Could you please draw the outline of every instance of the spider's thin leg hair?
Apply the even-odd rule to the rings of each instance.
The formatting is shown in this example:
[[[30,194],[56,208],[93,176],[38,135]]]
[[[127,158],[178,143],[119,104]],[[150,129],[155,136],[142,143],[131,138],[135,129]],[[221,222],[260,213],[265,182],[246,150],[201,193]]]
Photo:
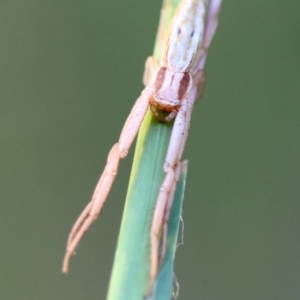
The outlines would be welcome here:
[[[109,153],[107,163],[94,192],[91,202],[86,207],[75,223],[72,229],[68,240],[67,247],[62,269],[63,273],[67,273],[70,258],[85,233],[98,216],[105,202],[112,185],[116,176],[120,159],[125,157],[138,131],[147,111],[149,100],[152,94],[151,90],[149,88],[145,88],[133,107],[129,116],[126,121],[120,136],[119,142],[113,146]]]

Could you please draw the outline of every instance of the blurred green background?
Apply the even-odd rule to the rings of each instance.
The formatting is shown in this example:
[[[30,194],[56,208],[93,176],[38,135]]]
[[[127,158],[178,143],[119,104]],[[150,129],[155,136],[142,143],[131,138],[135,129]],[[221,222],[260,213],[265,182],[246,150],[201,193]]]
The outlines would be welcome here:
[[[0,4],[0,287],[0,299],[7,300],[90,299],[105,299],[110,275],[132,159],[133,152],[122,162],[119,174],[103,213],[85,237],[72,261],[69,276],[63,277],[60,271],[67,236],[74,221],[88,201],[104,166],[109,149],[117,140],[125,119],[142,88],[141,80],[146,57],[152,53],[161,1],[136,1],[92,0],[80,1],[2,0]],[[298,1],[253,1],[224,1],[219,28],[207,61],[207,83],[204,97],[195,107],[189,138],[184,157],[190,160],[183,216],[185,224],[184,245],[178,248],[175,268],[180,287],[179,299],[232,300],[249,299],[300,299],[300,184],[300,137],[299,133],[300,111],[299,97],[300,93],[300,5]]]

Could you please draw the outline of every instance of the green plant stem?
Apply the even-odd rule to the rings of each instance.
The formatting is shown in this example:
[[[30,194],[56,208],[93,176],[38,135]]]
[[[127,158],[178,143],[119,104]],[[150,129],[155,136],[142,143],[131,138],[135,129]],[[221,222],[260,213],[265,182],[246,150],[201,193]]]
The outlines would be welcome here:
[[[166,124],[159,123],[153,116],[149,110],[141,127],[137,141],[133,164],[119,236],[110,283],[107,300],[141,300],[145,295],[149,284],[150,264],[150,231],[154,209],[161,184],[165,175],[163,171],[163,166],[172,128],[173,122]],[[159,29],[156,40],[154,56],[159,62],[162,40],[162,36],[166,31],[179,0],[165,0],[164,2]],[[172,282],[173,274],[173,268],[169,269],[169,273],[168,282]],[[182,190],[179,205],[181,207],[183,195]],[[168,247],[167,251],[171,249],[175,251],[175,247]],[[174,231],[170,230],[172,237],[174,237]],[[179,214],[177,217],[179,225]],[[181,210],[177,210],[178,215]],[[174,255],[169,256],[173,259]]]
[[[150,251],[150,230],[154,208],[160,186],[164,177],[164,173],[162,168],[166,153],[167,142],[169,138],[171,130],[171,125],[160,124],[153,118],[151,113],[148,113],[140,133],[138,139],[126,202],[118,242],[108,296],[108,300],[117,299],[142,299],[147,289],[149,281]],[[154,145],[159,147],[153,151]]]

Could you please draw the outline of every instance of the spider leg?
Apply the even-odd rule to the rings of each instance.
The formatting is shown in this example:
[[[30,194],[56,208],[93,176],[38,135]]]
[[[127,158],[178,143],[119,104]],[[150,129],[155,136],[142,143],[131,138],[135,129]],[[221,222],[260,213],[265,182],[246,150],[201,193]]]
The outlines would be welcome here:
[[[199,69],[194,76],[194,86],[188,98],[182,100],[182,104],[177,114],[173,127],[164,165],[165,177],[159,192],[153,218],[150,235],[150,242],[151,246],[150,253],[150,282],[148,292],[151,292],[159,267],[165,255],[168,229],[168,222],[173,203],[176,186],[181,174],[182,164],[180,161],[185,147],[194,103],[198,96],[203,94],[205,79],[205,72]],[[161,252],[159,249],[161,237],[162,237]]]
[[[151,249],[150,252],[150,286],[149,290],[151,291],[152,287],[158,271],[159,266],[163,258],[166,245],[166,238],[163,238],[162,245],[163,252],[159,253],[160,238],[162,230],[165,237],[167,233],[167,224],[172,206],[176,185],[180,177],[181,171],[181,165],[180,160],[183,152],[187,137],[194,101],[190,100],[195,98],[196,89],[193,89],[194,93],[191,98],[184,99],[176,117],[171,135],[165,162],[164,166],[164,170],[166,173],[164,180],[159,191],[151,227],[150,238]]]
[[[147,110],[149,105],[149,101],[152,96],[152,90],[146,86],[141,95],[137,100],[126,121],[122,131],[118,142],[112,148],[109,153],[106,166],[97,184],[91,200],[81,214],[75,223],[72,229],[68,239],[66,251],[63,264],[62,272],[67,273],[70,258],[75,251],[78,244],[91,225],[97,218],[101,211],[117,174],[119,161],[126,156],[133,141],[136,136]]]
[[[167,244],[168,228],[168,224],[171,212],[173,205],[175,192],[177,184],[180,178],[184,167],[187,163],[186,159],[185,161],[181,162],[180,162],[176,165],[175,174],[175,179],[168,198],[166,204],[164,215],[162,233],[162,239],[161,246],[162,244],[161,251],[159,261],[162,262],[166,252]]]

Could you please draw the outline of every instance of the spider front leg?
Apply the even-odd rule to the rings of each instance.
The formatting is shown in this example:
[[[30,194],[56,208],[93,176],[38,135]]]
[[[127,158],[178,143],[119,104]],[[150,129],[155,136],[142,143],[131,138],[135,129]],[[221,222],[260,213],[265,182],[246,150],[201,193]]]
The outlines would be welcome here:
[[[67,247],[64,259],[62,271],[63,273],[67,273],[70,258],[82,238],[91,225],[97,218],[106,200],[115,178],[118,170],[119,161],[126,156],[133,141],[136,136],[142,122],[144,118],[149,105],[149,101],[152,96],[152,90],[146,86],[141,95],[137,100],[126,121],[122,131],[118,142],[112,148],[109,153],[106,166],[98,182],[91,200],[90,202],[83,211],[75,223],[72,229],[67,242]]]
[[[149,290],[151,290],[158,271],[159,266],[164,256],[164,250],[163,250],[161,254],[159,252],[162,230],[164,231],[163,235],[165,235],[167,230],[167,224],[172,206],[175,189],[181,173],[181,163],[180,161],[188,133],[189,125],[194,101],[189,98],[184,100],[180,109],[176,117],[171,135],[165,162],[164,166],[164,170],[166,174],[158,195],[157,201],[154,212],[150,235],[150,242],[151,246],[150,253],[150,286]],[[165,249],[164,240],[161,248]]]

